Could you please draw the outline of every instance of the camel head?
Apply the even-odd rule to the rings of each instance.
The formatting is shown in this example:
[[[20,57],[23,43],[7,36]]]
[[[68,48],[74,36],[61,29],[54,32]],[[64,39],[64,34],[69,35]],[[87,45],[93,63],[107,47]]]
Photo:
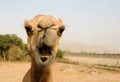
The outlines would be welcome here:
[[[50,65],[51,65],[51,64],[55,58],[56,54],[58,49],[59,39],[61,36],[65,28],[64,29],[64,25],[63,25],[61,20],[59,18],[58,20],[52,17],[53,16],[43,15],[39,15],[37,16],[31,20],[25,20],[25,21],[24,25],[28,36],[28,45],[27,43],[28,51],[29,51],[33,61],[35,62],[38,67],[39,68],[46,67]]]

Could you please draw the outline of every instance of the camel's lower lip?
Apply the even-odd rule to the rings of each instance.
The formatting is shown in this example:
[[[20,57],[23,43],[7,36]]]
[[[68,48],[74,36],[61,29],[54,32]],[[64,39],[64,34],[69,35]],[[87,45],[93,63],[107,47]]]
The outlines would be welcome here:
[[[40,57],[40,59],[43,61],[41,62],[45,62],[52,54],[51,53],[52,49],[51,48],[46,46],[43,46],[39,48],[38,49]]]
[[[38,48],[40,47],[36,47],[35,50],[37,52],[32,52],[34,53],[33,57],[34,56],[36,63],[38,67],[44,67],[48,66],[54,61],[56,54],[50,47],[49,49],[51,50],[47,50],[47,47],[46,49],[42,47]]]
[[[43,62],[44,62],[50,57],[48,56],[40,56],[40,57],[42,61]]]

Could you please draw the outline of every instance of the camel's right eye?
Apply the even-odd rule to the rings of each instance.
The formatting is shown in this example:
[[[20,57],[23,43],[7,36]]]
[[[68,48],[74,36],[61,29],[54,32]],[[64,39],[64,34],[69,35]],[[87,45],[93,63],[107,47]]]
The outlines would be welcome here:
[[[29,36],[33,34],[33,32],[31,28],[32,27],[25,26],[26,31]]]
[[[30,32],[31,30],[31,28],[30,27],[26,27],[25,25],[26,32]]]

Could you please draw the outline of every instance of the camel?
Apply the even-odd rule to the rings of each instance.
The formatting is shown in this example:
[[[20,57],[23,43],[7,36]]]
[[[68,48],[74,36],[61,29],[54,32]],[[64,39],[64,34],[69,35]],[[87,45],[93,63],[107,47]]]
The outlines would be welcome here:
[[[65,28],[63,24],[61,19],[55,19],[54,17],[47,15],[39,15],[35,16],[32,20],[25,20],[24,24],[24,28],[25,27],[28,38],[28,43],[27,45],[28,51],[31,57],[31,67],[25,75],[22,82],[53,82],[51,74],[52,74],[51,67],[55,59],[57,51],[58,51],[59,41],[60,38]]]

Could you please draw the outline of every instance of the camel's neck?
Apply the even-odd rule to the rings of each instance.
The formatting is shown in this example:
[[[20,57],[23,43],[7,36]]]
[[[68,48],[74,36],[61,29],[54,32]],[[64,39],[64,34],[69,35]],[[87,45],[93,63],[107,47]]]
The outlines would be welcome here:
[[[35,62],[32,60],[31,69],[31,82],[51,82],[51,67],[43,68],[38,68]]]

